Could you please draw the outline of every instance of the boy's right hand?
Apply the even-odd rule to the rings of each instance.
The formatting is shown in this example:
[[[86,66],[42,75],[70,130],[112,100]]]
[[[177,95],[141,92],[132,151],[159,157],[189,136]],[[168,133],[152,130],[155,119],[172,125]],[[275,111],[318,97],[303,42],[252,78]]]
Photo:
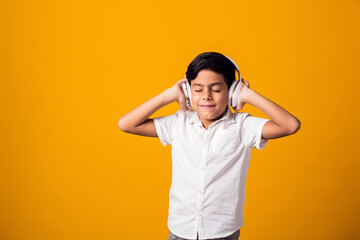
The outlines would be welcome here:
[[[179,80],[173,87],[167,89],[160,94],[159,94],[138,106],[126,114],[119,120],[118,125],[121,130],[125,132],[131,133],[144,136],[157,137],[156,127],[155,127],[153,119],[149,118],[154,112],[166,105],[172,102],[177,101],[184,112],[188,110],[186,106],[185,97],[181,87],[181,84],[186,82],[186,78]]]
[[[177,101],[183,111],[187,111],[188,109],[186,105],[186,98],[182,90],[182,89],[181,85],[187,81],[187,79],[186,78],[179,80],[177,83],[170,88],[168,89],[168,93],[172,100],[173,101]]]

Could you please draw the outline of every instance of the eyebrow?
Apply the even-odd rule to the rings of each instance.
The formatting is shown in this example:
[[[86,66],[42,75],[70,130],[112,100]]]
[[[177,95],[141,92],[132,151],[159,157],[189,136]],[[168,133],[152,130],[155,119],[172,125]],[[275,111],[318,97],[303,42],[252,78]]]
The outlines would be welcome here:
[[[209,85],[211,86],[211,87],[215,85],[222,85],[224,84],[220,82],[216,82]],[[203,85],[204,84],[194,83],[193,86],[198,86],[202,87]]]

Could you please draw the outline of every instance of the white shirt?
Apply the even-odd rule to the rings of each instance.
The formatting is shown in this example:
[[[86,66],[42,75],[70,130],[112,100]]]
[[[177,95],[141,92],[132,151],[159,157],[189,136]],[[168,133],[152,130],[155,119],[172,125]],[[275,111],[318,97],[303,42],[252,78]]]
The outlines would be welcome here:
[[[250,161],[251,149],[255,147],[262,150],[269,140],[261,139],[263,126],[269,119],[253,117],[248,113],[234,113],[228,108],[226,114],[220,119],[210,124],[207,131],[203,126],[197,114],[194,110],[183,111],[179,110],[174,114],[169,116],[154,118],[157,135],[164,146],[168,144],[172,145],[172,182],[169,194],[169,204],[168,227],[172,233],[182,238],[195,239],[199,233],[199,239],[219,238],[229,236],[243,226],[243,210],[245,198],[245,182]]]

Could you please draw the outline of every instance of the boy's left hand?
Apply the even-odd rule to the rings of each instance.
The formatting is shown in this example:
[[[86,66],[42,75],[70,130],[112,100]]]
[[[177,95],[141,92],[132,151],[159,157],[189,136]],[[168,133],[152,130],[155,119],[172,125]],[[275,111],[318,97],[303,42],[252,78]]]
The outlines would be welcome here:
[[[245,84],[240,91],[236,107],[235,106],[235,111],[238,112],[242,109],[245,104],[247,103],[246,98],[247,93],[250,89],[249,82],[241,78],[241,81]]]

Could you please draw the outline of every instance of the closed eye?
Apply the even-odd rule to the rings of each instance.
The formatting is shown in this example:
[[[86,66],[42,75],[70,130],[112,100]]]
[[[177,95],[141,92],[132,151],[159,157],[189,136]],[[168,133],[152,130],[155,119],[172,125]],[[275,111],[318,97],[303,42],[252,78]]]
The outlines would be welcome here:
[[[203,90],[201,89],[198,89],[193,91],[197,92],[201,92]],[[221,92],[221,88],[220,90],[213,90],[213,89],[210,91],[217,92]]]

